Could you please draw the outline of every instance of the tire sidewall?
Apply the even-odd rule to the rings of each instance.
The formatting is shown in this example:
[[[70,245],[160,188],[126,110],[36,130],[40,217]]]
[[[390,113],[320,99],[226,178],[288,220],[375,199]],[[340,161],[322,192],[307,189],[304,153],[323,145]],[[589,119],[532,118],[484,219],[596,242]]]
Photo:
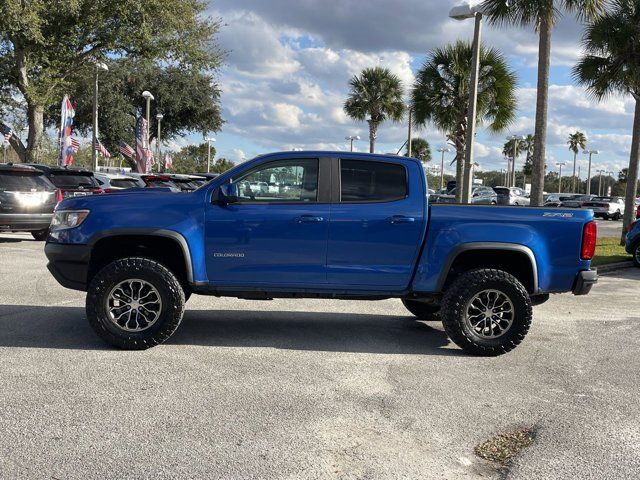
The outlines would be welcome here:
[[[87,315],[92,326],[100,336],[108,342],[120,348],[135,349],[145,349],[163,342],[173,333],[180,323],[184,310],[184,293],[179,282],[167,268],[155,261],[143,258],[128,258],[115,261],[98,272],[89,286],[86,303]],[[148,328],[139,332],[132,332],[121,329],[114,324],[109,317],[106,307],[107,298],[112,289],[121,282],[130,279],[138,279],[146,281],[154,287],[158,292],[162,301],[162,308],[159,318]]]
[[[640,242],[638,242],[635,247],[633,251],[633,261],[635,266],[640,268]]]

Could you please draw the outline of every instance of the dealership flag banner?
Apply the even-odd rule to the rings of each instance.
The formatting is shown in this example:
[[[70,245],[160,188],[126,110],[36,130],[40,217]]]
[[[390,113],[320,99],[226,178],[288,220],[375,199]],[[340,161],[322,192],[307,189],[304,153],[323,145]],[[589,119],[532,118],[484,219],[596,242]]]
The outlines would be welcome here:
[[[62,102],[61,113],[60,138],[60,147],[59,166],[68,166],[73,164],[73,154],[74,154],[71,135],[72,129],[73,119],[75,115],[75,111],[68,97],[66,94]]]
[[[96,139],[95,150],[102,155],[105,159],[109,159],[111,156],[107,149],[103,146],[97,136]]]
[[[165,168],[168,169],[172,169],[173,165],[173,160],[169,153],[165,153]]]
[[[141,114],[136,123],[136,157],[137,169],[139,173],[150,173],[151,170],[152,154],[149,144],[148,126],[145,118]]]

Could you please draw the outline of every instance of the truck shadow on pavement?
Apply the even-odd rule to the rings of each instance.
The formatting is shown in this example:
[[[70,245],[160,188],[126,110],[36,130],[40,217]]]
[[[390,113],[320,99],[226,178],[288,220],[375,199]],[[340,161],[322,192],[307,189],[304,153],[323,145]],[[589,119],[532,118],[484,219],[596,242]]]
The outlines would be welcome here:
[[[393,354],[444,355],[465,355],[459,349],[447,348],[450,344],[445,332],[408,316],[391,316],[345,313],[279,311],[221,310],[187,310],[182,324],[166,345],[189,345],[249,348],[254,347],[315,351]],[[0,305],[0,347],[44,348],[94,350],[112,350],[90,328],[86,319],[84,309],[79,307],[57,307],[13,305]]]

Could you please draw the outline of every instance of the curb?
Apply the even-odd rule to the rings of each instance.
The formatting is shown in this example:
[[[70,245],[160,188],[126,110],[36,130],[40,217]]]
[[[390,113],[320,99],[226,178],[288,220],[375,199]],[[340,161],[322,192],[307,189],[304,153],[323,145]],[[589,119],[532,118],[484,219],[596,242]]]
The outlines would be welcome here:
[[[634,267],[633,261],[623,261],[625,262],[620,262],[603,265],[597,267],[598,274],[604,274],[621,270]]]

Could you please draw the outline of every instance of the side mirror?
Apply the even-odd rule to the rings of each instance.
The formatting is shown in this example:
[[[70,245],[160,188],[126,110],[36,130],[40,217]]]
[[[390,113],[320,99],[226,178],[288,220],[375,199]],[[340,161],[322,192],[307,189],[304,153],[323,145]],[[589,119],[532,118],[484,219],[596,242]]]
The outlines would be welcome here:
[[[218,203],[224,205],[232,204],[239,202],[238,186],[234,183],[228,183],[220,186],[218,190],[217,199]]]

